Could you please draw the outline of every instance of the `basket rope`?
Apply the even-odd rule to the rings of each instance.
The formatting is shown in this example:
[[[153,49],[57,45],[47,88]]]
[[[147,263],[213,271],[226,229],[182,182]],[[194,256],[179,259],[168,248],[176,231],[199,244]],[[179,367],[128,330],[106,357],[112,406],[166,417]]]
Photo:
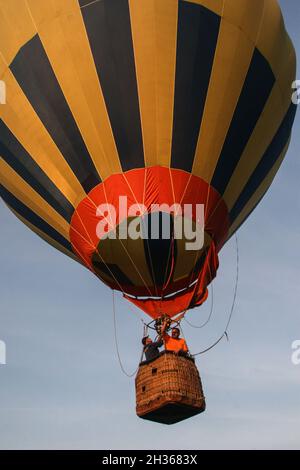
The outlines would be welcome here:
[[[228,333],[228,329],[231,322],[234,310],[237,295],[239,279],[239,252],[238,239],[236,234],[235,233],[236,251],[236,275],[234,292],[232,305],[231,308],[228,320],[223,333],[212,345],[205,349],[197,353],[191,355],[194,357],[205,353],[214,348],[224,337],[228,340],[229,340]]]

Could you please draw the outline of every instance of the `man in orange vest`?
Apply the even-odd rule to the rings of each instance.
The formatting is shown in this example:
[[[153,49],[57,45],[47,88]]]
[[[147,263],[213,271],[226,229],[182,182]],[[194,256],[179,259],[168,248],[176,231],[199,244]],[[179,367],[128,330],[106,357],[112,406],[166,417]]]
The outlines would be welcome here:
[[[180,337],[180,332],[179,328],[175,327],[172,330],[171,336],[166,333],[165,332],[165,324],[162,330],[163,334],[163,338],[165,345],[165,349],[168,351],[172,351],[176,353],[177,354],[185,354],[188,352],[188,348],[185,339],[181,338]]]

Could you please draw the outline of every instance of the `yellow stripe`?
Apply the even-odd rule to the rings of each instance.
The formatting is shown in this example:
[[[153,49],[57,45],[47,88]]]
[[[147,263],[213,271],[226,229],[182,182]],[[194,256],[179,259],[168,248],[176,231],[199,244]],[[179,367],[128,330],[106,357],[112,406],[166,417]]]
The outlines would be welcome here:
[[[142,239],[133,240],[129,239],[123,240],[118,239],[114,240],[107,239],[99,243],[98,251],[106,264],[116,264],[119,268],[135,286],[141,286],[145,287],[145,285],[150,287],[153,283],[146,263],[144,247]],[[132,263],[127,253],[128,252],[133,262]]]
[[[286,91],[285,82],[283,77],[281,77],[283,64],[290,61],[291,76],[295,76],[295,51],[290,39],[285,29],[283,18],[278,0],[184,0],[193,3],[200,4],[220,15],[223,19],[239,28],[254,44],[264,56],[269,63],[277,80],[281,82],[280,84],[283,94],[290,92]],[[259,16],[261,21],[258,32],[254,25]]]
[[[140,0],[129,0],[132,33],[135,59],[139,98],[145,162],[146,167],[157,164],[157,149],[156,88],[155,32],[155,10],[154,1]]]
[[[37,193],[0,157],[0,181],[2,185],[24,204],[45,221],[51,226],[67,240],[70,241],[69,234],[69,225],[63,217],[59,214]]]
[[[234,113],[249,67],[254,49],[254,45],[241,31],[238,27],[222,20],[220,30],[211,78],[203,117],[192,172],[196,175],[202,177],[205,181],[210,182],[214,173],[224,142],[232,120]],[[259,19],[257,16],[255,26],[257,30],[259,26]]]
[[[123,244],[133,260],[142,276],[143,280],[141,278],[132,266],[132,264],[129,260],[125,250],[123,248],[123,253],[121,256],[125,262],[126,261],[122,269],[123,271],[128,277],[134,273],[136,279],[135,281],[136,285],[144,286],[144,284],[149,287],[153,286],[153,281],[151,275],[151,267],[148,266],[145,255],[145,250],[144,239],[140,238],[136,240],[133,240],[128,237],[126,240],[122,240]]]
[[[265,4],[264,15],[260,34],[256,44],[261,53],[265,56],[269,63],[278,82],[282,92],[283,97],[283,101],[290,98],[290,83],[294,80],[296,69],[296,61],[294,48],[288,35],[285,28],[280,7],[277,0],[265,0]],[[289,85],[287,87],[287,76],[289,81]]]
[[[255,0],[255,6],[253,0],[242,0],[238,2],[225,2],[223,17],[214,65],[202,124],[199,137],[193,169],[194,173],[210,183],[225,140],[246,75],[255,44],[270,63],[277,80],[271,96],[253,134],[229,186],[225,198],[229,206],[233,205],[242,187],[240,182],[245,180],[252,172],[271,140],[284,116],[290,102],[291,92],[290,85],[295,77],[295,56],[293,47],[289,38],[285,31],[279,6],[272,0]]]
[[[209,246],[211,242],[211,238],[205,231],[204,236],[204,244],[203,248],[199,251],[186,250],[186,244],[188,240],[184,238],[176,240],[177,254],[177,260],[174,271],[173,280],[178,281],[181,279],[189,277],[191,282],[193,271],[198,260],[199,260],[203,253]]]
[[[224,7],[222,15],[224,20],[239,28],[248,38],[251,42],[256,43],[259,34],[261,29],[262,21],[264,14],[264,6],[265,0],[226,0],[224,3]]]
[[[224,198],[230,210],[234,205],[243,188],[244,182],[248,180],[263,155],[270,144],[282,121],[289,108],[291,100],[291,84],[295,78],[295,74],[296,62],[294,49],[288,36],[285,31],[280,9],[277,3],[272,0],[267,0],[265,4],[264,17],[259,38],[257,43],[259,48],[265,56],[269,58],[273,71],[277,78],[276,82],[268,101],[233,175],[224,194]]]
[[[158,164],[166,166],[170,166],[172,137],[176,58],[178,3],[172,0],[129,0],[131,22],[138,87],[142,126],[145,160],[146,167]]]
[[[93,161],[102,179],[106,178],[113,173],[121,173],[121,167],[109,119],[90,47],[78,2],[77,0],[51,0],[53,2],[37,0],[26,0],[49,60],[56,76]]]
[[[86,195],[82,187],[66,161],[58,149],[24,94],[9,69],[7,68],[4,77],[6,83],[7,93],[7,104],[0,107],[0,117],[22,145],[44,172],[71,203],[75,207]]]
[[[53,247],[74,260],[75,261],[83,265],[81,261],[76,255],[69,251],[63,246],[51,238],[46,234],[42,231],[33,225],[19,214],[12,208],[7,204],[6,203],[7,206],[21,222],[25,225],[46,242]]]
[[[290,91],[286,86],[286,72],[282,72],[287,66],[291,78],[294,79],[295,75],[295,51],[291,41],[286,31],[280,6],[277,0],[228,0],[224,3],[225,7],[222,16],[227,21],[238,26],[255,45],[268,61],[283,93],[284,102]],[[261,21],[258,32],[253,26],[253,22],[257,16],[261,16]]]
[[[189,3],[193,3],[201,5],[217,14],[229,23],[239,28],[252,42],[256,41],[258,32],[257,27],[257,21],[260,25],[264,8],[264,4],[265,0],[183,0]]]
[[[30,16],[24,0],[0,0],[0,52],[6,64],[10,64],[16,55],[20,48],[36,34],[35,28]],[[3,63],[0,66],[0,73],[4,71]]]
[[[289,140],[283,151],[278,159],[270,171],[259,187],[250,199],[242,211],[232,225],[231,225],[227,239],[229,239],[245,220],[266,192],[270,186],[274,179],[281,165],[286,153],[289,146],[290,140]]]
[[[281,123],[290,105],[290,100],[287,102],[284,111],[282,108],[282,100],[281,93],[277,85],[275,85],[269,99],[253,133],[229,182],[224,195],[224,199],[230,212],[243,189],[244,186],[259,163],[262,157],[269,146]]]

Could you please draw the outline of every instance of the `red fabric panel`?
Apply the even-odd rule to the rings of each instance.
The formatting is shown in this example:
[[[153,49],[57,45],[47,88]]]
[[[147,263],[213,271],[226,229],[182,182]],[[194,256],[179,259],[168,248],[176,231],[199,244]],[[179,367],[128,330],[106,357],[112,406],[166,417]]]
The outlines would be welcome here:
[[[212,238],[215,244],[213,249],[216,253],[221,247],[228,233],[229,222],[227,207],[218,193],[204,181],[198,177],[181,170],[156,166],[131,170],[125,173],[112,175],[92,190],[85,199],[80,202],[72,218],[70,229],[70,238],[74,251],[89,269],[95,272],[92,265],[92,257],[95,252],[104,233],[97,235],[97,228],[102,217],[97,212],[97,207],[103,204],[111,204],[116,210],[112,209],[107,212],[104,218],[107,222],[106,230],[112,230],[128,216],[128,207],[134,204],[145,205],[147,212],[152,212],[152,204],[165,204],[171,206],[175,203],[180,204],[183,210],[184,204],[191,204],[193,209],[191,215],[194,221],[196,217],[196,204],[205,204],[205,230]],[[148,300],[144,301],[134,301],[151,316],[156,317],[159,310],[172,315],[182,311],[188,306],[192,307],[202,303],[207,295],[206,287],[210,281],[207,276],[209,266],[205,265],[201,273],[196,287],[191,288],[176,296],[176,303],[173,298],[165,299],[160,307],[159,301]],[[164,293],[172,292],[183,288],[193,280],[188,276],[168,286]],[[123,214],[119,212],[119,196],[127,196],[127,210]],[[139,286],[133,286],[126,292],[139,297],[145,295]],[[213,279],[217,268],[217,256],[215,252],[216,260],[210,254],[210,267]],[[109,283],[110,287],[120,290],[120,286],[116,282]]]
[[[194,209],[196,204],[204,204],[206,209],[206,231],[212,236],[218,248],[228,231],[228,212],[224,202],[215,190],[200,178],[183,171],[156,166],[154,167],[131,170],[124,174],[118,174],[112,175],[104,182],[95,187],[76,209],[71,222],[70,234],[72,246],[76,247],[76,252],[85,253],[84,259],[91,259],[90,245],[97,247],[99,242],[96,232],[97,225],[100,219],[96,214],[97,207],[102,204],[111,204],[118,210],[119,204],[119,196],[128,196],[128,206],[138,203],[144,204],[150,213],[152,204],[160,204],[164,203],[168,205],[176,204],[192,204]],[[124,219],[116,210],[116,221],[110,214],[106,215],[108,221],[113,221],[111,228],[115,228]],[[193,211],[193,219],[195,220],[195,209]]]

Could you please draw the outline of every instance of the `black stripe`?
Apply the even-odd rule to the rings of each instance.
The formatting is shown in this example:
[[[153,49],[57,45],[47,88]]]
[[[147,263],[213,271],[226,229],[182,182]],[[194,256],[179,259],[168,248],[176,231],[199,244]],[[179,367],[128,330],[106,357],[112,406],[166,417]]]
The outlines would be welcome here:
[[[91,4],[93,0],[79,0],[80,8],[84,8],[90,4],[90,2]]]
[[[121,166],[124,171],[134,168],[144,167],[144,156],[138,95],[131,29],[129,9],[127,0],[103,0],[91,4],[82,9],[82,13],[89,39],[106,105],[120,159]],[[80,5],[86,3],[79,0]]]
[[[177,255],[177,244],[175,240],[172,254],[172,240],[174,236],[174,224],[173,217],[166,213],[160,212],[154,212],[144,217],[144,222],[142,226],[144,236],[143,238],[145,257],[150,275],[153,281],[154,286],[159,287],[163,287],[171,274],[172,264],[176,265]],[[152,238],[152,234],[156,234],[160,237],[156,238],[158,239]]]
[[[200,256],[192,270],[190,274],[194,274],[192,281],[196,277],[198,278],[201,271],[203,267],[205,261],[208,255],[208,252],[209,248],[207,246],[204,250],[204,251]]]
[[[74,212],[74,208],[70,203],[54,184],[32,158],[11,132],[2,120],[0,120],[0,155],[7,164],[45,200],[50,205],[69,223]]]
[[[115,284],[118,283],[122,288],[126,290],[126,286],[127,287],[135,285],[132,282],[120,268],[117,264],[105,263],[99,260],[99,255],[94,254],[92,258],[92,264],[95,270],[100,277],[104,274]],[[104,281],[107,282],[105,279],[104,277]]]
[[[211,73],[217,42],[220,24],[220,17],[203,6],[179,0],[178,22],[177,49],[173,130],[171,166],[191,172],[192,168],[206,99]]]
[[[0,185],[0,195],[7,204],[13,209],[22,217],[38,229],[40,230],[54,240],[73,254],[73,251],[71,245],[68,240],[67,240],[46,222],[26,206],[4,187],[5,186]]]
[[[45,51],[38,35],[37,35],[24,46],[21,49],[10,66],[11,70],[19,84],[39,117],[86,192],[88,192],[101,181],[93,162],[89,154],[79,130],[55,75]]]
[[[211,184],[221,195],[224,193],[230,179],[249,140],[267,102],[275,82],[275,78],[269,64],[262,54],[256,49],[255,49],[243,88],[221,153],[215,170]]]
[[[293,104],[291,104],[287,113],[275,136],[247,183],[235,204],[230,213],[231,225],[239,215],[247,203],[269,173],[284,149],[290,137],[291,131],[295,116],[297,107]]]

